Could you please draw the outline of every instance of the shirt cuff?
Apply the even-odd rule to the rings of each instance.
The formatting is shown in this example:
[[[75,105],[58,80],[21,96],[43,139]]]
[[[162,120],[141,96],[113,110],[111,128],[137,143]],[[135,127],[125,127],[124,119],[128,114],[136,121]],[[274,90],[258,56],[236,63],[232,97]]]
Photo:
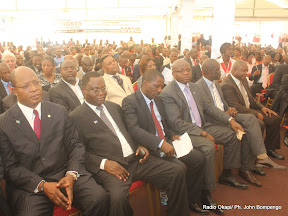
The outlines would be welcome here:
[[[72,173],[76,174],[77,178],[81,177],[80,176],[80,174],[78,172],[74,171],[68,171],[67,170],[66,175],[70,173]]]
[[[102,159],[102,160],[100,164],[100,168],[101,170],[105,170],[105,163],[107,159]]]
[[[159,148],[161,148],[164,141],[163,139],[162,139],[159,144],[158,147]]]
[[[39,193],[39,192],[38,188],[41,183],[44,182],[45,182],[45,180],[41,180],[43,181],[39,181],[41,182],[39,183],[34,191],[34,193]]]

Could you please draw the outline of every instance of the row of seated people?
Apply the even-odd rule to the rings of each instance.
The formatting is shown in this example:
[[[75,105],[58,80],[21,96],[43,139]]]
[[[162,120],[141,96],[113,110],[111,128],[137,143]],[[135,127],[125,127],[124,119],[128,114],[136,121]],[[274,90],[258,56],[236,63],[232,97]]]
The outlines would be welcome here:
[[[162,90],[164,83],[164,76],[155,69],[149,69],[143,73],[142,83],[134,93],[130,79],[119,73],[118,63],[110,54],[101,58],[101,64],[104,75],[94,72],[88,72],[82,78],[80,85],[75,62],[68,59],[62,62],[60,67],[61,81],[48,91],[49,98],[53,103],[42,100],[41,82],[33,70],[23,66],[15,69],[10,76],[13,94],[16,99],[13,106],[1,115],[0,120],[1,153],[7,184],[10,190],[10,203],[16,215],[38,215],[52,212],[50,207],[54,203],[66,209],[70,209],[72,203],[86,215],[105,215],[107,210],[112,215],[134,215],[128,201],[128,189],[134,180],[144,180],[167,192],[168,198],[167,215],[189,215],[189,209],[200,214],[209,214],[201,205],[218,206],[209,193],[215,189],[214,165],[215,143],[224,145],[223,172],[218,182],[240,189],[247,189],[248,185],[240,182],[234,177],[232,169],[240,168],[238,174],[249,183],[259,187],[263,186],[251,172],[265,176],[265,171],[255,168],[255,163],[277,169],[287,169],[272,161],[268,156],[266,149],[280,145],[279,127],[281,119],[272,111],[256,102],[249,92],[246,80],[247,64],[241,60],[234,63],[231,73],[223,82],[222,90],[215,80],[219,80],[221,75],[219,63],[213,59],[206,59],[202,65],[203,77],[195,84],[191,83],[192,71],[188,62],[183,59],[175,60],[172,65],[172,72],[175,79]],[[188,155],[177,159],[171,142],[186,132],[190,135],[194,148]],[[273,130],[273,139],[267,134],[265,141],[261,137],[266,124],[266,131]],[[245,131],[241,146],[237,135],[240,131]],[[143,159],[137,160],[138,151],[145,152]],[[223,215],[223,210],[211,207],[212,211]],[[67,197],[61,193],[61,187],[65,189]],[[268,122],[273,122],[274,128],[269,128]]]

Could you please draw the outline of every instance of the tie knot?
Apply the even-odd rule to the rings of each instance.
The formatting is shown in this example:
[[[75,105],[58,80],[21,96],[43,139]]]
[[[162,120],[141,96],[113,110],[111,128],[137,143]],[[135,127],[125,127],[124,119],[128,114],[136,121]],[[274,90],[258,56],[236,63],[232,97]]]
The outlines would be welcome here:
[[[151,101],[150,104],[150,106],[154,107],[153,106],[153,101]]]
[[[100,110],[102,113],[103,109],[103,106],[97,106],[96,109]]]
[[[35,109],[33,109],[33,113],[35,116],[39,116],[39,114],[37,110]]]
[[[185,85],[185,89],[183,90],[189,91],[190,91],[190,90],[189,86]]]

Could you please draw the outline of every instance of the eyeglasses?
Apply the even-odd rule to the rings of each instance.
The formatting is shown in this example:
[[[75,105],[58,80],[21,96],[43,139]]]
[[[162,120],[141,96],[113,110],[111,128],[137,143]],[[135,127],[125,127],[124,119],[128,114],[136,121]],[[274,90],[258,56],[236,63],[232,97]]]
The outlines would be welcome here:
[[[187,68],[183,70],[174,71],[172,72],[176,72],[183,73],[184,71],[188,72],[191,72],[192,71],[191,68]]]
[[[34,81],[30,83],[26,84],[23,86],[12,86],[15,88],[21,88],[26,91],[30,90],[33,84],[34,87],[38,87],[40,85],[40,81],[38,80],[36,81]]]
[[[108,88],[104,87],[100,89],[94,88],[96,89],[88,89],[86,90],[92,91],[97,95],[102,91],[103,92],[107,90],[107,89]]]

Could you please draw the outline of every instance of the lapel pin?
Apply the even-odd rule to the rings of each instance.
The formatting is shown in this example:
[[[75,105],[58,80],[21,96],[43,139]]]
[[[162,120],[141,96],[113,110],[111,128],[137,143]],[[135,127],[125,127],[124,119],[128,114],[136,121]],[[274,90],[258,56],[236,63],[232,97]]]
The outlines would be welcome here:
[[[20,121],[18,120],[15,121],[17,122],[15,123],[20,124]]]
[[[195,94],[195,92],[192,93]]]
[[[94,124],[97,124],[98,123],[97,119],[95,122],[94,120]]]
[[[52,115],[48,115],[48,118],[52,117],[50,116]]]

